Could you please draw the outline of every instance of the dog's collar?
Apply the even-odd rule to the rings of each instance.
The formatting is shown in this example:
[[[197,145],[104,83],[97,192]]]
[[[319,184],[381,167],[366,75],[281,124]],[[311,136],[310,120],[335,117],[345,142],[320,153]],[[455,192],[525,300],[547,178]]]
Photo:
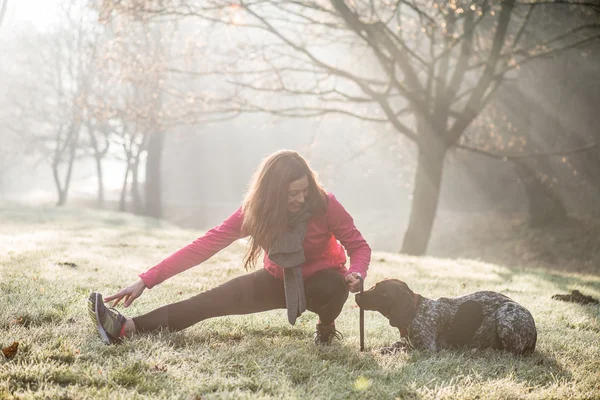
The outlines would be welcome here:
[[[419,305],[420,305],[422,300],[422,296],[414,292],[413,297],[413,301],[415,306],[415,310],[418,309]],[[401,337],[408,338],[410,327],[410,323],[408,326],[404,327],[400,327],[399,329],[401,336]]]
[[[420,294],[414,293],[413,300],[415,305],[415,309],[417,309],[421,303],[422,299],[422,296]]]

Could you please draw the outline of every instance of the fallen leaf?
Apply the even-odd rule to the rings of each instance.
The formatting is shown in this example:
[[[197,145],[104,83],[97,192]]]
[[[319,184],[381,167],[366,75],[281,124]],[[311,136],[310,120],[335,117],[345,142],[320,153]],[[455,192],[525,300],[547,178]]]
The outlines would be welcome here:
[[[14,342],[9,346],[1,349],[4,356],[8,359],[12,359],[16,354],[18,350],[18,346],[19,344],[18,342]]]
[[[167,371],[167,367],[165,365],[157,364],[151,368],[151,371],[158,372],[165,372]]]

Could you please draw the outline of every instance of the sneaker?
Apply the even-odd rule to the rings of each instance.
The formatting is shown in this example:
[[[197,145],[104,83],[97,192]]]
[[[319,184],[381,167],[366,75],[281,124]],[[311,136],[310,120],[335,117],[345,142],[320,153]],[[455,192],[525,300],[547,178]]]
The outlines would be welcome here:
[[[316,326],[316,330],[314,334],[314,341],[316,345],[330,345],[333,339],[335,338],[339,340],[343,340],[343,336],[341,332],[337,331],[335,327],[335,322],[330,325],[324,325],[319,321]]]
[[[108,345],[120,342],[122,329],[127,319],[115,309],[106,307],[103,301],[102,295],[99,293],[91,293],[88,300],[88,314],[97,328],[104,343]]]

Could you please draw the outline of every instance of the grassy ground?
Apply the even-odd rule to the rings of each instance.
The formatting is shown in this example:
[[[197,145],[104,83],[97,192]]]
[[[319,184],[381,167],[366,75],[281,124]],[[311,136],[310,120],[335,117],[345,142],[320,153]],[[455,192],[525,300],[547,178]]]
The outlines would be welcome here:
[[[311,341],[317,316],[306,312],[294,328],[288,324],[283,310],[247,316],[234,316],[205,321],[182,332],[137,335],[119,346],[104,346],[85,313],[87,295],[94,289],[109,294],[132,282],[138,274],[202,233],[183,230],[155,221],[105,211],[0,208],[0,345],[6,346],[15,341],[20,342],[18,354],[10,360],[0,356],[0,398],[180,398],[185,399],[238,398],[401,399],[490,398],[600,398],[600,307],[552,301],[551,295],[577,289],[596,298],[600,297],[600,277],[532,269],[520,263],[515,266],[464,260],[407,257],[375,252],[366,286],[388,276],[406,280],[414,290],[428,297],[453,296],[484,289],[503,292],[530,309],[538,327],[538,345],[534,355],[518,358],[495,350],[438,352],[412,351],[391,356],[378,355],[377,349],[397,340],[398,334],[379,313],[366,313],[366,353],[359,352],[358,312],[352,294],[336,324],[346,339],[328,348],[316,348]],[[236,243],[212,259],[148,291],[127,311],[127,315],[136,315],[205,290],[243,273],[241,266],[243,243]]]
[[[521,265],[529,268],[534,266],[557,271],[567,271],[587,274],[600,275],[600,222],[597,218],[575,217],[570,218],[559,225],[553,225],[537,228],[529,228],[526,214],[520,213],[505,214],[495,213],[480,214],[474,213],[441,213],[436,220],[431,242],[428,251],[435,256],[453,258],[457,256],[484,260],[505,265]]]

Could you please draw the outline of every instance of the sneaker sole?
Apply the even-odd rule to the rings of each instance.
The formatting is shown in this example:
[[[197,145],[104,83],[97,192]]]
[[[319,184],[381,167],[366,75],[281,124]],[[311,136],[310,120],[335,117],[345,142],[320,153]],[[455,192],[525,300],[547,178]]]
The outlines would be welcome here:
[[[88,304],[87,309],[90,320],[93,324],[96,324],[95,306],[96,298],[95,300],[96,293],[92,292],[88,298]]]
[[[106,331],[103,327],[100,320],[99,311],[99,304],[102,304],[103,299],[102,298],[101,294],[97,293],[95,293],[95,309],[94,309],[96,321],[97,328],[103,342],[107,345],[109,345],[113,343],[111,339]]]

